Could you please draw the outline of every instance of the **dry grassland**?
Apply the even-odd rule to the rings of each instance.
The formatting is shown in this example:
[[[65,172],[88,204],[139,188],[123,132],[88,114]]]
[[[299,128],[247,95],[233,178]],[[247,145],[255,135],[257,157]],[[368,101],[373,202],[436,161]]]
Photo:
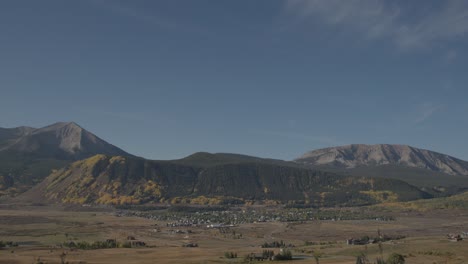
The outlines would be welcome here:
[[[41,261],[48,264],[61,263],[60,255],[65,254],[64,261],[70,263],[102,264],[107,263],[241,263],[245,254],[262,252],[261,243],[282,240],[295,245],[293,255],[303,257],[291,263],[314,263],[313,252],[321,252],[320,263],[355,263],[356,255],[365,251],[371,260],[381,255],[376,244],[364,246],[350,246],[345,244],[345,239],[352,237],[376,236],[377,230],[390,235],[406,235],[406,239],[387,242],[383,243],[383,257],[395,252],[407,256],[407,263],[468,263],[468,241],[450,242],[444,237],[448,233],[468,231],[468,212],[449,210],[397,215],[395,221],[384,222],[367,220],[363,221],[313,221],[305,223],[284,223],[276,222],[247,224],[232,228],[225,234],[216,229],[187,227],[179,228],[183,233],[176,233],[164,223],[137,217],[117,217],[111,212],[76,212],[45,206],[41,207],[25,207],[17,209],[0,208],[0,240],[20,242],[20,247],[0,250],[0,264],[37,263]],[[90,250],[72,250],[57,246],[67,240],[84,241],[93,241],[115,238],[119,241],[125,241],[128,236],[133,236],[147,244],[146,248],[125,248]],[[224,259],[224,252],[237,252],[239,259]],[[183,244],[193,242],[200,246],[195,248],[182,247]],[[233,239],[232,231],[243,236],[239,239]],[[317,245],[304,246],[306,241],[313,242]]]

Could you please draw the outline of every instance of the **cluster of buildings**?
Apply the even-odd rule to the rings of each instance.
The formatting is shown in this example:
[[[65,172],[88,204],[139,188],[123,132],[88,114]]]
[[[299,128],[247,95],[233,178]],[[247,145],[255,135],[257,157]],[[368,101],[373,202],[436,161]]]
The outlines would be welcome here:
[[[358,239],[350,238],[351,239],[347,239],[346,242],[347,245],[363,245],[370,244],[374,243],[374,240],[372,239],[366,240],[362,239]]]
[[[451,242],[456,242],[461,241],[468,238],[468,232],[462,232],[458,234],[448,234],[447,237]]]

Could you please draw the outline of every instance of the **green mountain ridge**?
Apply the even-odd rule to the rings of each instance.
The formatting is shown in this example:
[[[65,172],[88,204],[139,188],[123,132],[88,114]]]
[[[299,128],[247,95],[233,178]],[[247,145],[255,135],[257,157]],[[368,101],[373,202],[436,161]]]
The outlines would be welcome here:
[[[447,196],[468,190],[468,180],[466,176],[458,175],[451,175],[420,168],[408,167],[400,165],[386,165],[360,166],[353,168],[346,168],[324,165],[320,166],[312,166],[312,168],[320,170],[327,171],[342,175],[383,178],[388,178],[401,180],[418,187],[425,191],[430,193],[434,196]]]
[[[202,152],[198,152],[178,160],[172,161],[181,164],[190,165],[198,167],[206,167],[218,165],[222,165],[231,163],[254,162],[259,162],[271,164],[282,165],[294,167],[299,167],[303,168],[303,166],[294,162],[275,159],[269,159],[251,156],[241,154],[225,153],[214,153]]]
[[[312,206],[348,206],[374,204],[385,201],[407,201],[431,197],[428,194],[400,180],[342,176],[333,173],[301,168],[294,166],[287,166],[284,161],[277,165],[273,161],[243,156],[231,156],[223,161],[225,154],[202,154],[211,158],[204,165],[186,165],[187,161],[193,162],[193,157],[172,161],[154,161],[130,157],[98,155],[88,159],[79,161],[53,173],[40,184],[24,194],[23,197],[33,197],[38,195],[50,201],[65,203],[120,204],[138,204],[152,202],[193,203],[197,204],[242,203],[253,201],[268,201],[278,203],[291,203],[308,204]]]
[[[384,210],[397,211],[425,211],[436,210],[451,209],[468,210],[468,191],[448,197],[443,197],[431,199],[418,200],[405,202],[391,203],[386,203],[375,205],[376,208],[380,208]]]

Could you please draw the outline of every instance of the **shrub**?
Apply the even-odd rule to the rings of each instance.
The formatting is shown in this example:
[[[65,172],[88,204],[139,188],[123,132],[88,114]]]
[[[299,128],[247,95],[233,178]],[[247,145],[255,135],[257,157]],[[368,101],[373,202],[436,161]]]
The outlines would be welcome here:
[[[84,250],[104,249],[111,248],[116,248],[118,247],[117,243],[113,242],[105,241],[95,241],[91,243],[86,241],[81,241],[74,243],[76,242],[70,241],[72,242],[67,242],[63,243],[63,246],[71,248],[76,248]]]
[[[0,249],[7,247],[18,247],[18,243],[17,242],[9,241],[0,241]]]
[[[282,252],[276,255],[275,256],[275,260],[292,260],[292,254],[290,250],[283,250]]]
[[[392,253],[387,260],[387,264],[403,264],[405,263],[405,259],[404,256],[396,253]]]
[[[263,250],[262,255],[263,259],[269,259],[274,256],[274,251],[270,250]]]
[[[280,242],[276,241],[269,243],[266,242],[260,246],[263,248],[283,248],[287,246],[283,241],[281,240]],[[288,246],[291,247],[294,245],[289,244]]]
[[[225,258],[230,259],[237,258],[237,253],[233,252],[225,252],[224,254]]]
[[[368,264],[370,263],[365,253],[361,253],[358,257],[357,255],[356,262],[356,264]]]
[[[121,244],[120,243],[120,247],[125,248],[131,248],[131,243],[127,241],[125,242]]]

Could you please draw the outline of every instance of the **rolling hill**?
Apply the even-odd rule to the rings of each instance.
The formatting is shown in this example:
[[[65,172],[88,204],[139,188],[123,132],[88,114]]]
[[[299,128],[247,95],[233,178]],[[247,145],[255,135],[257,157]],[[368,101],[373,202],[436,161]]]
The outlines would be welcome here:
[[[448,197],[443,197],[431,199],[418,200],[405,202],[397,202],[383,203],[375,206],[376,208],[380,208],[387,211],[429,211],[434,210],[453,209],[457,209],[466,211],[468,208],[468,191]]]

